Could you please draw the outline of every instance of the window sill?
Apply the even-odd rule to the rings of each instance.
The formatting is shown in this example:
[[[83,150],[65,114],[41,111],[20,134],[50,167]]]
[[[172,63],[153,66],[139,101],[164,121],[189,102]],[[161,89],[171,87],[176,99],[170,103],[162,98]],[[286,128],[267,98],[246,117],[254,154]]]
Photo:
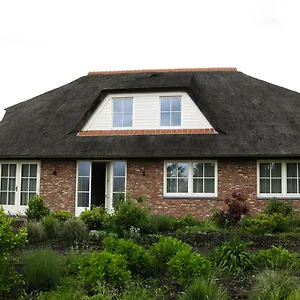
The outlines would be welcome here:
[[[213,200],[217,200],[218,198],[219,197],[215,195],[215,196],[187,196],[189,195],[185,196],[174,196],[164,195],[163,198],[166,199],[194,199],[207,200],[205,199]]]
[[[298,196],[257,196],[257,199],[260,200],[270,200],[274,199],[285,200],[300,200],[300,195]]]

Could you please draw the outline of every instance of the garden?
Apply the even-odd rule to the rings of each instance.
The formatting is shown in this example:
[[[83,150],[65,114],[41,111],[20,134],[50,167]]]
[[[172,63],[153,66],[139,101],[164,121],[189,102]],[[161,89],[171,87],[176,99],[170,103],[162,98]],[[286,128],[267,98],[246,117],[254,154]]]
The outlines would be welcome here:
[[[226,200],[226,206],[224,210],[215,213],[207,220],[201,221],[190,215],[182,217],[151,215],[151,211],[141,197],[137,200],[120,201],[113,215],[108,215],[103,207],[96,207],[85,211],[77,218],[67,211],[50,211],[41,195],[31,199],[26,213],[27,221],[19,229],[15,225],[16,219],[4,214],[4,210],[0,206],[0,299],[73,300],[135,300],[152,300],[237,299],[300,300],[300,218],[289,203],[273,199],[259,216],[248,216],[248,209],[241,194],[233,193],[232,197]]]

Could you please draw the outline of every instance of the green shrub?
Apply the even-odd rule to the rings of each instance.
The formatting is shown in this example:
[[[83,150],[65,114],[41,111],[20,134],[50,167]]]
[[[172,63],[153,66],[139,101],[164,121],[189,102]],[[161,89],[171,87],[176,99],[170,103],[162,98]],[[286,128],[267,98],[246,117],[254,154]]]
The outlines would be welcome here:
[[[65,267],[65,262],[64,258],[60,256],[53,251],[48,249],[39,249],[35,250],[29,250],[25,255],[23,261],[23,272],[25,281],[28,287],[32,289],[44,290],[48,290],[57,286],[63,274]]]
[[[297,256],[293,253],[291,253],[287,250],[283,248],[282,249],[282,246],[277,247],[273,246],[269,249],[265,250],[261,250],[256,253],[253,258],[255,266],[262,269],[264,268],[268,268],[289,269],[295,267],[299,267],[299,260]]]
[[[37,243],[42,241],[45,240],[46,236],[43,226],[41,223],[42,222],[33,221],[29,221],[27,225],[27,229],[28,239],[29,243]]]
[[[15,257],[12,252],[16,249],[23,247],[27,241],[27,235],[26,230],[20,229],[16,234],[13,230],[12,224],[13,218],[5,215],[4,210],[0,205],[0,284],[0,298],[4,297],[4,295],[9,293],[13,290],[17,288],[21,283],[20,275],[17,273],[16,268],[18,261]]]
[[[176,218],[171,216],[165,215],[150,215],[149,217],[149,221],[148,226],[143,230],[146,231],[148,233],[163,233],[170,232],[174,230],[173,224],[173,220]]]
[[[247,271],[253,269],[253,263],[249,254],[247,250],[247,243],[242,242],[237,238],[232,239],[232,240],[225,242],[220,246],[214,249],[212,259],[213,264],[217,269],[226,274],[233,275],[242,275]]]
[[[78,275],[79,271],[79,266],[83,260],[87,258],[90,254],[89,252],[85,251],[84,252],[78,251],[71,251],[66,254],[65,259],[66,268],[65,269],[65,275],[69,276],[73,276],[75,277]]]
[[[187,228],[187,227],[191,227],[200,225],[202,222],[197,219],[190,214],[189,214],[182,218],[182,217],[173,218],[172,223],[172,227],[173,225],[174,230],[183,230]]]
[[[57,219],[61,222],[65,222],[66,220],[74,217],[73,213],[66,211],[53,211],[50,213],[50,217],[51,216]]]
[[[256,276],[256,281],[253,286],[249,299],[258,300],[284,300],[288,298],[296,289],[299,285],[299,279],[292,276],[285,272],[273,270],[266,270]]]
[[[46,216],[41,219],[41,223],[46,236],[49,239],[54,239],[58,237],[59,236],[60,228],[60,223],[57,219],[50,215],[49,215],[47,216]]]
[[[104,207],[94,207],[90,210],[86,210],[81,213],[79,217],[86,225],[87,226],[89,230],[102,230],[104,221],[107,217],[107,213]]]
[[[247,232],[251,233],[252,234],[259,234],[272,233],[283,232],[286,230],[287,218],[285,217],[281,214],[273,214],[271,215],[261,214],[255,217],[248,217],[243,219],[240,224],[243,229]]]
[[[152,258],[146,250],[142,246],[138,245],[132,240],[117,239],[113,237],[108,237],[103,240],[104,249],[110,252],[123,255],[127,262],[128,267],[132,274],[145,274],[149,275],[151,266]]]
[[[180,300],[203,300],[207,299],[216,300],[225,300],[229,299],[228,295],[227,295],[226,291],[218,287],[215,280],[211,279],[197,278],[187,289],[184,293],[180,298]]]
[[[49,215],[50,211],[50,210],[46,205],[43,197],[41,196],[36,196],[30,199],[29,200],[28,204],[28,208],[26,211],[27,219],[30,220],[34,220],[39,221],[44,217]]]
[[[63,223],[61,231],[61,237],[63,240],[70,241],[82,241],[88,238],[88,231],[87,227],[83,221],[81,219],[71,218],[72,219],[68,219]]]
[[[148,210],[144,208],[139,204],[136,203],[131,200],[121,201],[117,207],[114,214],[108,218],[106,218],[104,222],[105,224],[105,228],[110,229],[114,229],[115,232],[121,235],[123,235],[125,231],[129,232],[130,228],[137,228],[141,230],[141,231],[148,227],[149,219],[149,215]]]
[[[80,261],[79,268],[79,277],[87,287],[91,289],[95,288],[97,283],[106,283],[112,285],[121,286],[125,284],[131,277],[131,272],[127,268],[127,263],[125,259],[122,255],[118,254],[113,254],[104,250],[103,252],[94,252],[89,255]]]
[[[288,295],[289,296],[285,299],[288,300],[300,300],[300,290],[299,288],[294,290]]]
[[[176,255],[171,258],[167,263],[168,267],[168,273],[172,279],[176,280],[179,284],[183,285],[187,283],[191,280],[198,277],[207,276],[210,270],[210,262],[201,255],[197,253],[194,253],[189,250],[183,250],[176,253]]]
[[[275,199],[271,200],[270,200],[267,206],[264,210],[263,212],[267,215],[280,214],[286,217],[294,215],[294,211],[293,207],[289,204],[286,203],[281,200]]]

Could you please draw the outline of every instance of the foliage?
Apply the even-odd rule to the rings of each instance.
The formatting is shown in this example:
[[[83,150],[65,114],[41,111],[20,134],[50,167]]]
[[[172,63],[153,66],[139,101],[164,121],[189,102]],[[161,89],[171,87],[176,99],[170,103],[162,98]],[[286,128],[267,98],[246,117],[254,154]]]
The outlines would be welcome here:
[[[284,300],[288,298],[291,294],[295,292],[295,290],[299,285],[299,281],[297,278],[293,277],[286,272],[275,270],[268,270],[268,269],[256,276],[256,281],[251,292],[250,299],[257,300]]]
[[[218,226],[222,228],[230,226],[236,226],[240,221],[242,217],[243,216],[247,214],[249,210],[246,204],[245,205],[245,200],[240,193],[234,192],[232,194],[232,198],[228,198],[224,201],[227,205],[227,209],[225,210],[221,210],[220,212],[213,215],[213,218]]]
[[[38,195],[30,199],[29,200],[28,204],[28,208],[26,211],[27,219],[30,220],[34,220],[39,221],[44,217],[49,215],[50,211],[50,210],[46,205],[43,197]]]
[[[29,287],[33,289],[44,290],[48,290],[57,286],[63,274],[65,266],[65,260],[60,256],[53,251],[49,249],[36,249],[34,250],[29,250],[25,255],[23,261],[24,265],[23,269],[24,277],[26,283]]]
[[[27,224],[27,229],[28,239],[29,243],[37,243],[42,241],[45,240],[46,236],[44,229],[41,223],[42,222],[33,221],[29,221]]]
[[[77,276],[79,271],[79,266],[82,261],[90,255],[90,253],[88,252],[83,252],[75,250],[72,250],[66,254],[65,259],[66,268],[65,269],[65,275],[70,276]]]
[[[91,289],[92,289],[96,286],[97,282],[120,286],[124,285],[131,277],[131,272],[127,268],[127,263],[125,259],[122,255],[118,254],[113,254],[104,250],[103,252],[92,252],[80,262],[79,267],[79,277],[83,282],[86,285]]]
[[[299,267],[299,260],[297,256],[293,253],[291,253],[287,250],[285,249],[281,246],[277,247],[273,246],[269,249],[265,250],[261,250],[256,253],[253,258],[255,266],[258,268],[268,268],[289,269],[295,267]]]
[[[212,261],[215,267],[226,274],[237,275],[243,275],[247,271],[253,268],[253,263],[247,249],[248,244],[240,241],[238,238],[233,238],[232,240],[225,242],[220,246],[214,249],[212,256]]]
[[[79,217],[86,225],[87,226],[89,230],[102,230],[103,226],[103,221],[104,223],[105,218],[107,218],[107,213],[104,207],[96,206],[90,210],[86,210],[81,213]]]
[[[172,223],[174,230],[183,230],[187,228],[188,227],[198,226],[202,224],[203,222],[200,221],[194,217],[190,214],[188,214],[184,217],[181,217],[173,218]]]
[[[67,241],[80,241],[84,240],[88,238],[88,231],[87,227],[84,222],[80,219],[74,218],[70,218],[65,221],[62,226],[61,233],[61,238]]]
[[[160,289],[156,289],[150,288],[149,287],[136,284],[131,284],[126,288],[122,294],[119,299],[122,300],[161,300],[163,299],[163,295]]]
[[[27,234],[24,229],[20,229],[17,233],[13,232],[12,221],[13,219],[10,217],[5,215],[4,210],[0,205],[0,283],[0,297],[9,292],[14,288],[22,283],[19,275],[16,271],[16,265],[19,261],[11,254],[14,250],[22,247],[26,244],[27,240]]]
[[[123,255],[127,262],[129,270],[135,275],[140,274],[149,274],[152,258],[146,250],[142,246],[138,245],[132,240],[117,239],[113,237],[108,237],[103,240],[104,249],[110,252]]]
[[[281,214],[276,214],[278,213],[269,215],[263,214],[261,214],[255,217],[248,217],[243,219],[240,224],[243,229],[247,232],[251,233],[252,234],[258,234],[273,233],[282,232],[286,230],[287,219]]]
[[[167,262],[168,268],[168,273],[172,279],[176,280],[179,284],[183,285],[196,277],[207,276],[210,270],[210,262],[201,255],[197,253],[194,253],[187,249],[178,252]]]
[[[142,229],[147,228],[149,220],[149,214],[147,209],[142,207],[141,205],[129,199],[125,201],[120,201],[116,208],[115,213],[104,221],[105,225],[104,226],[109,229],[114,229],[117,234],[123,235],[125,231],[129,231],[131,227]]]
[[[74,217],[73,213],[66,211],[52,211],[51,213],[50,211],[50,216],[51,216],[57,219],[61,222],[65,222],[66,220]]]
[[[46,216],[41,219],[41,223],[46,236],[49,239],[53,239],[58,237],[60,230],[60,224],[59,220],[50,215]]]
[[[149,221],[148,226],[143,230],[146,231],[148,233],[163,233],[170,232],[174,230],[173,223],[173,219],[174,221],[175,217],[166,215],[150,215],[149,217]]]
[[[294,215],[294,211],[293,207],[289,204],[286,203],[281,200],[275,199],[275,198],[271,200],[270,200],[267,206],[264,210],[263,213],[265,213],[267,215],[280,214],[286,217],[289,217]]]
[[[225,300],[229,299],[229,298],[226,292],[218,287],[215,280],[211,279],[197,278],[187,289],[184,294],[180,298],[180,300],[203,300],[207,299],[214,300]]]

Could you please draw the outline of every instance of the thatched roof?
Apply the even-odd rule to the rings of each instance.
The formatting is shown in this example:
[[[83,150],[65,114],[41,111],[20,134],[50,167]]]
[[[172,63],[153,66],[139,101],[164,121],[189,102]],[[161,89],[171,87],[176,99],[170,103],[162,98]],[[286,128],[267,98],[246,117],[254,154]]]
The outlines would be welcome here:
[[[63,86],[29,100],[7,108],[6,113],[0,124],[0,157],[79,157],[112,158],[145,157],[261,157],[300,156],[300,94],[251,77],[233,70],[199,70],[161,71],[142,72],[92,73]],[[107,93],[151,91],[170,91],[173,90],[187,91],[207,119],[218,132],[218,134],[180,135],[92,136],[80,137],[77,133]]]

